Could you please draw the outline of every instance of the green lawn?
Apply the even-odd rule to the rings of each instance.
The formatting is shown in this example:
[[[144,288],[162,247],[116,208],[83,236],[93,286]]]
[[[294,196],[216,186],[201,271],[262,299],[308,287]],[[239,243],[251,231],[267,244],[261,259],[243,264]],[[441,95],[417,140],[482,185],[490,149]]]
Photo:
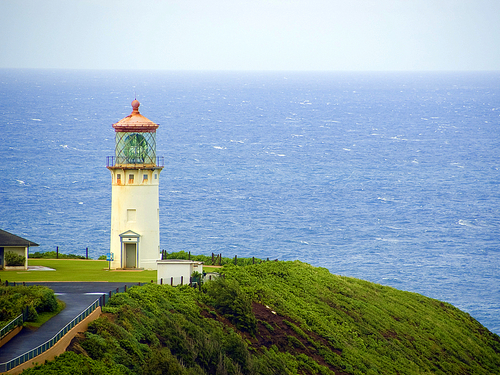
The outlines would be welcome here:
[[[104,260],[88,260],[58,259],[29,259],[29,266],[43,266],[55,269],[55,271],[0,271],[0,277],[1,281],[18,282],[55,281],[89,281],[96,282],[100,281],[107,282],[150,282],[157,279],[157,271],[120,271],[108,270],[108,262]]]
[[[108,270],[108,262],[104,260],[53,259],[29,259],[29,266],[43,266],[55,269],[55,271],[0,271],[0,277],[1,281],[18,282],[55,281],[92,281],[96,282],[100,281],[109,282],[149,282],[157,280],[157,271],[120,271]],[[207,266],[203,268],[205,272],[217,271],[219,268]]]

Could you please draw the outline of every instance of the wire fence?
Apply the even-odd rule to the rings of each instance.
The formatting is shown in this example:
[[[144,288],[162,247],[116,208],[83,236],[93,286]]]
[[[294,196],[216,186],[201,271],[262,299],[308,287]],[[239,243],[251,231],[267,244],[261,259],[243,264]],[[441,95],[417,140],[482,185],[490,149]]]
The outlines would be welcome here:
[[[14,329],[19,326],[21,326],[24,322],[24,318],[23,314],[20,314],[1,329],[0,330],[0,340],[2,339]]]
[[[49,340],[35,348],[15,358],[8,362],[0,364],[0,372],[4,372],[8,371],[17,366],[41,354],[56,344],[63,336],[84,319],[93,312],[96,308],[100,306],[99,299],[97,299],[87,308],[74,319],[64,327],[53,337]]]
[[[41,354],[52,347],[67,333],[79,323],[92,313],[94,310],[100,306],[105,306],[111,297],[115,294],[125,292],[127,291],[127,285],[123,285],[125,286],[104,294],[97,299],[73,320],[64,327],[53,337],[49,340],[35,348],[5,363],[0,363],[0,373],[6,372],[23,363]],[[17,318],[10,322],[2,330],[2,336],[3,338],[5,329],[5,336],[18,325],[22,325],[24,323],[23,314],[20,314]],[[131,286],[137,285],[140,286],[142,283],[138,283]]]
[[[106,305],[111,297],[118,293],[124,293],[133,286],[140,286],[146,283],[140,283],[129,285],[124,285],[123,287],[117,288],[102,295],[96,300],[80,314],[57,333],[54,337],[35,348],[5,363],[0,363],[0,373],[8,371],[21,364],[41,354],[55,345],[63,336],[94,311],[97,307]],[[168,284],[173,285],[181,285],[185,284],[193,286],[198,285],[200,279],[188,278],[184,281],[184,277],[179,277],[178,280],[173,278],[168,278]],[[2,337],[6,335],[16,327],[23,324],[24,322],[23,314],[20,314],[17,318],[10,322],[2,330]],[[211,280],[216,277],[215,273],[214,274],[206,275],[203,281]],[[160,280],[159,284],[164,284],[163,280]]]

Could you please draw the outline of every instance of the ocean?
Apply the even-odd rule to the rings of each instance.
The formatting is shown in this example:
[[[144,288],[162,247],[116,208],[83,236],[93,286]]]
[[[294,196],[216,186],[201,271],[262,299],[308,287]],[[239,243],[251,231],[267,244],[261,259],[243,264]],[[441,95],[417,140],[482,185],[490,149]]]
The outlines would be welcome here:
[[[165,157],[165,167],[160,175],[160,214],[161,248],[169,252],[182,250],[194,253],[304,261],[337,274],[359,278],[449,302],[467,312],[492,331],[500,335],[500,72],[450,73],[180,72],[122,71],[0,70],[0,172],[0,228],[40,244],[30,251],[52,251],[58,246],[60,252],[84,255],[86,247],[94,258],[109,252],[111,183],[105,157],[114,155],[114,132],[111,125],[129,114],[134,96],[141,102],[140,113],[160,125],[157,134],[157,155]]]

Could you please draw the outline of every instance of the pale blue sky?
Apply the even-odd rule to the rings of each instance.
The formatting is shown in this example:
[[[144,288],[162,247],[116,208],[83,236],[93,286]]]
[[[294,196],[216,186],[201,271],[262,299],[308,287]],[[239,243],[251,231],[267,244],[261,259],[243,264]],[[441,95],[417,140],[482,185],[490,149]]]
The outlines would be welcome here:
[[[135,69],[196,70],[321,70],[344,71],[443,70],[500,70],[500,0],[224,0],[134,1],[122,0],[0,0],[0,68]]]

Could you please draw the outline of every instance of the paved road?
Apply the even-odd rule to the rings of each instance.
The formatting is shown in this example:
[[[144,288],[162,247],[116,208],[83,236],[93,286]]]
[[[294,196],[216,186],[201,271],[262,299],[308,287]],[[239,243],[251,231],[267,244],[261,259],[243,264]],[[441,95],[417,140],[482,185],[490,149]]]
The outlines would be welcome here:
[[[44,282],[42,283],[25,283],[28,285],[44,285],[54,290],[58,298],[66,303],[66,308],[60,313],[49,320],[38,329],[33,331],[25,328],[16,336],[12,339],[0,349],[0,363],[5,363],[33,349],[47,341],[53,337],[63,328],[97,299],[100,295],[105,294],[112,290],[125,286],[130,287],[138,284],[126,283],[94,282]]]

